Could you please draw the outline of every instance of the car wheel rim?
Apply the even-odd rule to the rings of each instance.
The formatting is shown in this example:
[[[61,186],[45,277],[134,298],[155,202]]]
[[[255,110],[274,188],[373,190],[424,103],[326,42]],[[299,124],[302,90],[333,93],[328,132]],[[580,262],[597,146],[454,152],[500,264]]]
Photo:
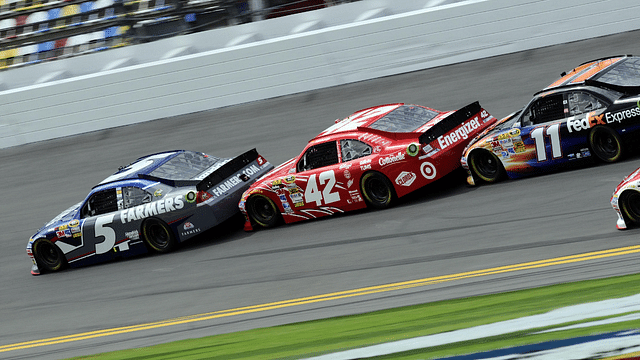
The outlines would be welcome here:
[[[484,176],[491,178],[495,176],[497,172],[497,162],[494,157],[487,154],[482,154],[477,157],[477,161],[476,166],[479,172]]]
[[[263,222],[268,222],[276,215],[273,208],[268,200],[261,197],[257,197],[253,202],[253,206],[254,213],[259,220]]]
[[[161,225],[157,224],[152,224],[149,229],[149,233],[152,240],[158,247],[163,248],[167,246],[169,242],[169,237],[165,229]]]
[[[389,190],[384,182],[376,178],[372,178],[367,182],[367,186],[370,195],[373,201],[380,203],[384,203],[388,201],[389,197]]]
[[[640,222],[640,194],[634,191],[625,197],[624,204],[624,209],[628,219],[636,224]]]
[[[54,245],[45,242],[40,244],[38,248],[39,252],[40,258],[46,265],[50,266],[54,266],[60,261],[59,254],[53,246]]]
[[[608,158],[612,158],[616,156],[618,152],[618,146],[617,141],[613,137],[608,134],[598,134],[594,142],[595,142],[598,151]]]

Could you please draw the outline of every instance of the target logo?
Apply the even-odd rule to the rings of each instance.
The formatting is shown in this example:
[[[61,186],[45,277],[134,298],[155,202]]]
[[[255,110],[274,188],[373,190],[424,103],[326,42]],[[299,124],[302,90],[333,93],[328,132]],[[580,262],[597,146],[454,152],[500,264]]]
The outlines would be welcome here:
[[[436,176],[436,168],[432,163],[428,162],[423,162],[420,167],[421,173],[426,179],[434,179]]]

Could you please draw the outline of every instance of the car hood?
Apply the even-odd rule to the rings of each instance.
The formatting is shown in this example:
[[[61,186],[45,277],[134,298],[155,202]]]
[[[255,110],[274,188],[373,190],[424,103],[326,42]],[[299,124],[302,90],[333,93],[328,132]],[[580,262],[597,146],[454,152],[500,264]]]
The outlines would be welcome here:
[[[47,223],[36,232],[36,234],[41,233],[41,232],[58,224],[69,222],[75,218],[78,212],[82,202],[80,202],[63,211]]]
[[[281,164],[269,172],[263,177],[258,181],[271,180],[281,177],[295,174],[295,158],[292,158]],[[292,173],[290,171],[293,169]]]
[[[519,115],[522,109],[512,113],[501,119],[491,126],[486,129],[472,140],[467,147],[468,148],[477,143],[487,139],[493,135],[508,129],[512,128],[510,123],[513,118]]]
[[[625,177],[617,186],[614,192],[618,192],[622,188],[631,183],[635,181],[640,180],[640,168],[638,168],[632,173]]]

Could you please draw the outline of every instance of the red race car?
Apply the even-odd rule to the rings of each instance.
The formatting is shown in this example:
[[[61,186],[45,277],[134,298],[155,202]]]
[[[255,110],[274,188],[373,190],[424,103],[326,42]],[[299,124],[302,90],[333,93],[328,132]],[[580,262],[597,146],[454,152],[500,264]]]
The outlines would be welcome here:
[[[497,119],[490,115],[476,102],[456,111],[441,112],[427,107],[399,103],[373,107],[358,111],[327,129],[311,140],[299,156],[282,164],[254,183],[242,196],[239,206],[246,219],[245,230],[252,230],[255,224],[268,228],[276,225],[283,219],[286,224],[367,207],[384,208],[390,206],[395,198],[404,196],[442,177],[459,167],[462,151],[473,138],[495,123]]]

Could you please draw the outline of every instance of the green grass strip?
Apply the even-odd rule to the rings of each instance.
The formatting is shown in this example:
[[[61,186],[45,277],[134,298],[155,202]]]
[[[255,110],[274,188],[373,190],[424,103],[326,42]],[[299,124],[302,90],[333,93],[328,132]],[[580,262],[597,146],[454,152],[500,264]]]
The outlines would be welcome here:
[[[106,353],[73,359],[129,359],[133,360],[156,359],[296,359],[416,337],[440,333],[543,313],[562,307],[608,299],[628,296],[640,293],[640,274],[630,275],[549,286],[533,289],[422,304],[350,316],[332,318],[174,342],[144,348]],[[640,320],[613,324],[534,335],[534,332],[548,328],[519,332],[491,338],[441,346],[430,349],[413,351],[379,359],[414,358],[418,355],[423,358],[443,357],[585,335],[597,331],[602,332],[640,327]]]

